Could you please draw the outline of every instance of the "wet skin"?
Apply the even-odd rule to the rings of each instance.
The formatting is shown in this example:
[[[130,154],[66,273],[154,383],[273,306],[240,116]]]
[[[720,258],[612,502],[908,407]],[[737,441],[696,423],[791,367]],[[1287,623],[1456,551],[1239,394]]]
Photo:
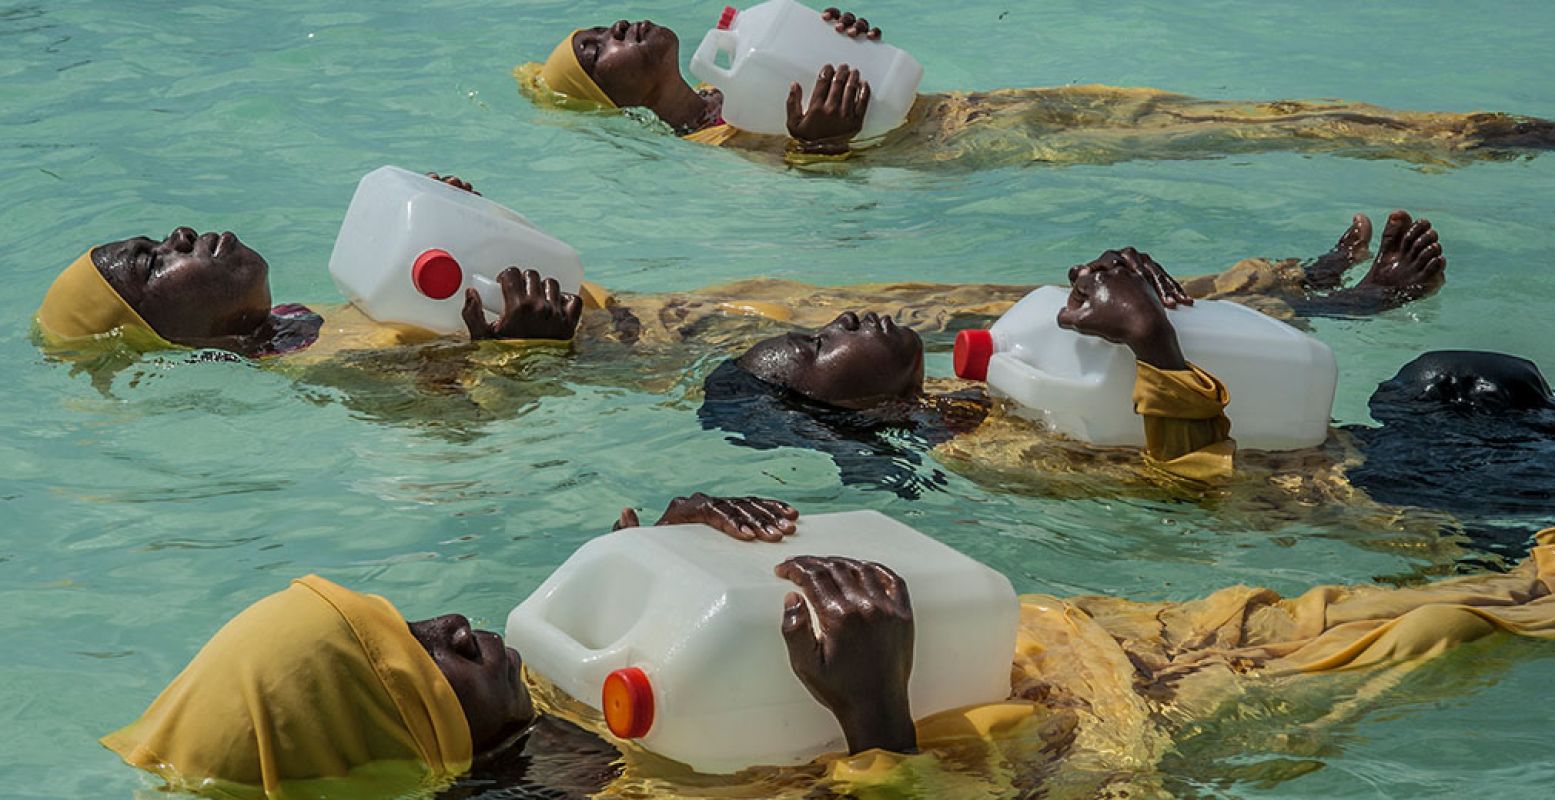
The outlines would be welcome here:
[[[723,100],[718,94],[702,95],[685,81],[679,68],[679,39],[672,30],[644,19],[636,22],[620,20],[611,25],[588,28],[573,34],[572,47],[581,67],[618,107],[646,107],[681,134],[693,132],[716,120]],[[845,152],[847,143],[860,132],[870,99],[870,87],[858,71],[845,64],[821,67],[808,106],[802,105],[802,86],[794,82],[785,103],[788,131],[806,153],[831,154]],[[880,39],[879,30],[852,15],[828,9],[822,19],[837,22],[836,29],[842,35]]]
[[[230,232],[198,234],[188,227],[179,227],[159,243],[142,236],[104,245],[93,250],[93,262],[112,287],[156,332],[169,341],[193,345],[213,345],[258,333],[268,320],[271,307],[267,261]]]
[[[1058,322],[1061,327],[1129,346],[1137,360],[1164,370],[1180,370],[1188,368],[1175,332],[1167,317],[1162,292],[1164,287],[1173,304],[1191,304],[1185,293],[1148,254],[1127,247],[1121,251],[1106,251],[1097,260],[1070,269],[1071,291],[1067,306],[1059,311]]]
[[[270,334],[272,299],[268,283],[268,262],[231,232],[198,234],[188,227],[175,228],[161,243],[143,236],[94,247],[92,261],[111,286],[159,335],[171,342],[196,347],[213,347],[246,354]],[[571,339],[583,308],[579,297],[561,291],[555,279],[541,277],[536,271],[510,267],[496,276],[504,295],[505,310],[494,323],[486,322],[475,290],[466,291],[463,315],[472,339]],[[472,185],[456,176],[427,173],[430,178],[478,195]]]
[[[1394,210],[1386,221],[1375,258],[1365,275],[1351,288],[1339,288],[1347,271],[1365,260],[1373,231],[1372,222],[1363,214],[1355,215],[1350,226],[1330,252],[1320,257],[1305,269],[1304,287],[1310,292],[1329,291],[1326,295],[1311,294],[1306,298],[1293,301],[1292,305],[1300,314],[1349,316],[1380,313],[1432,295],[1445,283],[1447,263],[1437,230],[1427,219],[1413,219],[1405,210]]]
[[[736,361],[739,366],[762,380],[782,386],[817,401],[842,408],[864,409],[895,400],[913,400],[921,395],[923,383],[923,342],[916,332],[900,326],[888,316],[847,312],[813,334],[793,333],[768,339],[756,344]]]
[[[488,752],[519,734],[534,721],[536,713],[521,677],[521,659],[516,650],[504,646],[502,638],[494,632],[473,630],[467,618],[456,613],[409,623],[411,632],[427,651],[456,692],[468,723],[474,752],[480,754]]]

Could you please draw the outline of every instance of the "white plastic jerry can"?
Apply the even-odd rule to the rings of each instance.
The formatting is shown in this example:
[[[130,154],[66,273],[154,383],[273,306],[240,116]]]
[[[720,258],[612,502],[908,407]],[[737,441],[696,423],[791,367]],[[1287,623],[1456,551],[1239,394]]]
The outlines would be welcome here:
[[[1136,375],[1135,359],[1128,347],[1058,327],[1057,315],[1067,304],[1069,289],[1047,285],[1023,298],[988,330],[961,331],[955,345],[956,373],[963,378],[986,381],[993,392],[1018,404],[1017,413],[1041,422],[1058,433],[1101,446],[1144,446],[1144,426],[1133,410],[1132,393]],[[1194,304],[1166,311],[1186,358],[1224,382],[1231,396],[1226,412],[1232,424],[1231,435],[1243,449],[1290,450],[1321,445],[1327,438],[1338,374],[1334,353],[1326,344],[1286,324],[1234,302],[1197,300]]]
[[[802,86],[806,108],[821,68],[827,64],[857,68],[871,87],[871,101],[859,139],[869,139],[886,133],[902,124],[915,101],[924,69],[909,53],[883,42],[838,34],[833,23],[823,21],[819,12],[791,0],[769,0],[742,11],[727,7],[717,27],[709,31],[691,58],[690,69],[694,76],[717,87],[724,94],[723,118],[734,127],[756,133],[787,136],[786,99],[792,82]],[[719,54],[726,56],[728,67],[719,65]]]
[[[383,166],[362,178],[347,212],[329,262],[330,273],[342,293],[365,314],[379,322],[417,326],[444,335],[466,330],[462,315],[465,288],[476,288],[489,315],[499,314],[505,304],[495,276],[510,265],[533,270],[557,280],[564,292],[577,293],[584,274],[579,254],[567,244],[545,233],[523,216],[488,199],[398,167]]]
[[[1008,698],[1019,608],[1010,583],[1003,575],[876,511],[801,516],[796,533],[780,543],[740,542],[702,525],[634,528],[602,536],[585,544],[507,617],[506,638],[533,670],[576,699],[600,711],[615,736],[639,740],[642,747],[706,773],[729,773],[754,765],[796,765],[844,747],[842,730],[832,714],[812,697],[792,671],[781,629],[785,595],[798,587],[773,575],[776,565],[798,555],[845,556],[887,564],[906,581],[915,619],[915,652],[909,688],[914,717]]]

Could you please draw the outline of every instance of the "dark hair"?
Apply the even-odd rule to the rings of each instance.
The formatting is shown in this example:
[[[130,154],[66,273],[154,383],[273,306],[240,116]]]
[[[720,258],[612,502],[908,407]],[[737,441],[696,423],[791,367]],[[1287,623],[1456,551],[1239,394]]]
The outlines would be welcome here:
[[[1382,427],[1349,429],[1361,443],[1366,462],[1348,472],[1351,482],[1380,502],[1442,509],[1465,517],[1465,526],[1491,534],[1504,527],[1516,528],[1519,534],[1489,536],[1500,543],[1485,543],[1488,549],[1505,550],[1509,541],[1526,550],[1526,536],[1519,533],[1530,525],[1555,522],[1555,404],[1546,381],[1532,362],[1509,355],[1475,351],[1436,351],[1417,358],[1379,386],[1369,402],[1372,414]]]
[[[937,407],[903,401],[867,411],[842,409],[816,402],[789,389],[757,378],[732,360],[723,362],[704,381],[705,398],[697,413],[703,429],[728,431],[730,443],[761,450],[789,447],[816,450],[828,454],[839,469],[842,484],[888,490],[905,499],[915,499],[946,484],[944,472],[923,465],[922,451],[954,436]]]

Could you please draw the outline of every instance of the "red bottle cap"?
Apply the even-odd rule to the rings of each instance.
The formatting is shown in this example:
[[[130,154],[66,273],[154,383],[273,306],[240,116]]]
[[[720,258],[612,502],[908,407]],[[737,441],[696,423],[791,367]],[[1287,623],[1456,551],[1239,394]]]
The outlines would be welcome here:
[[[411,275],[413,284],[418,291],[429,298],[440,300],[450,297],[458,291],[463,281],[462,270],[458,262],[446,251],[439,249],[429,249],[418,256],[413,265]]]
[[[994,343],[991,331],[980,329],[967,329],[958,333],[954,347],[954,372],[963,379],[982,381],[986,380],[989,363],[994,353]]]
[[[630,667],[613,671],[604,682],[602,693],[602,708],[608,727],[615,736],[624,739],[635,739],[646,735],[651,728],[654,720],[654,702],[651,682],[640,668]]]
[[[738,12],[733,6],[726,6],[722,13],[717,26],[718,30],[729,30]]]

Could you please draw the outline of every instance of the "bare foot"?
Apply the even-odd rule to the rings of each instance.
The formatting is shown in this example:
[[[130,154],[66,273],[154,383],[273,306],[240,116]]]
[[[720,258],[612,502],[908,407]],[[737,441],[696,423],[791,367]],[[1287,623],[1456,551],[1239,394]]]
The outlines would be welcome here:
[[[1379,313],[1428,296],[1438,290],[1445,281],[1446,262],[1436,231],[1428,220],[1413,220],[1408,213],[1401,210],[1391,213],[1381,235],[1377,256],[1367,274],[1352,288],[1332,290],[1326,294],[1315,292],[1286,301],[1302,316],[1361,316]],[[1335,265],[1364,251],[1355,244],[1369,238],[1370,223],[1358,214],[1355,221],[1333,250],[1323,257]],[[1334,267],[1327,267],[1324,275],[1333,274]],[[1339,271],[1332,279],[1337,287]],[[1313,286],[1309,267],[1309,289]]]
[[[1437,233],[1429,221],[1424,219],[1412,220],[1409,214],[1399,209],[1390,215],[1382,235],[1377,256],[1371,268],[1355,288],[1382,291],[1393,298],[1392,307],[1431,295],[1445,282],[1446,263]]]
[[[1303,285],[1307,290],[1328,290],[1338,288],[1346,272],[1364,260],[1369,254],[1369,245],[1373,230],[1372,223],[1366,215],[1356,213],[1349,228],[1344,232],[1330,251],[1320,256],[1304,268],[1305,274]]]

